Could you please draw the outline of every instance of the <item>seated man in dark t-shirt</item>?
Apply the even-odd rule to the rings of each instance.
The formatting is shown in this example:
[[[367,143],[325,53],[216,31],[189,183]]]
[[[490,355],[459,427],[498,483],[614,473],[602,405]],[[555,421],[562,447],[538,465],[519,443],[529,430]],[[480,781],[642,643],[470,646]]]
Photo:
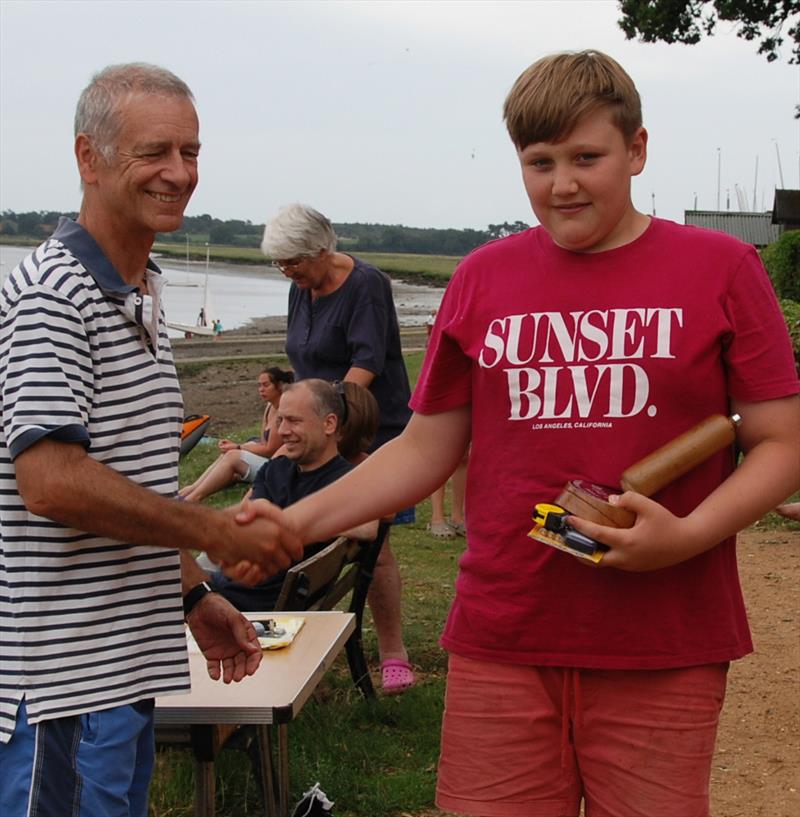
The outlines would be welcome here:
[[[251,499],[264,498],[278,506],[284,508],[333,482],[355,467],[339,455],[337,446],[340,428],[344,420],[345,405],[341,396],[331,384],[319,379],[306,379],[285,387],[280,400],[277,418],[277,432],[282,441],[281,456],[275,457],[263,465],[256,476],[251,493]],[[273,609],[287,571],[283,571],[252,587],[233,581],[217,570],[210,578],[211,585],[241,611],[264,611]],[[366,540],[375,539],[379,525],[376,520],[343,533],[349,537]],[[304,554],[306,558],[330,543],[322,542],[306,546]]]

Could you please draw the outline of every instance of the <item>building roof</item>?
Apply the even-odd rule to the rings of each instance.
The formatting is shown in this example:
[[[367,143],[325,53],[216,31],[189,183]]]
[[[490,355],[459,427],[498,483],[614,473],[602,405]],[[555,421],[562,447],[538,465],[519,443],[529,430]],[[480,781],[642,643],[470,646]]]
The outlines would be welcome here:
[[[772,223],[772,211],[761,213],[687,210],[684,214],[685,224],[711,229],[727,233],[757,247],[763,247],[775,241],[779,238],[781,230],[779,225]]]
[[[776,189],[772,214],[772,224],[779,224],[796,225],[800,223],[800,190],[780,189]]]

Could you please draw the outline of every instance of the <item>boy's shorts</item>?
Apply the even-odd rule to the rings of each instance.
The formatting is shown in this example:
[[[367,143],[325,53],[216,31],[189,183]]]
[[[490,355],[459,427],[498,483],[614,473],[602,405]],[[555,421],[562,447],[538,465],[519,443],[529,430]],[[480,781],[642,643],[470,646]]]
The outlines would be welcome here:
[[[136,703],[84,714],[43,721],[33,725],[28,723],[25,702],[19,706],[15,730],[8,744],[0,744],[0,816],[13,817],[148,817],[148,792],[154,760],[153,699],[147,699]]]
[[[444,810],[482,817],[577,817],[583,797],[586,817],[707,817],[709,780],[718,720],[724,697],[728,663],[667,670],[588,670],[499,664],[450,655],[437,789],[437,805]]]

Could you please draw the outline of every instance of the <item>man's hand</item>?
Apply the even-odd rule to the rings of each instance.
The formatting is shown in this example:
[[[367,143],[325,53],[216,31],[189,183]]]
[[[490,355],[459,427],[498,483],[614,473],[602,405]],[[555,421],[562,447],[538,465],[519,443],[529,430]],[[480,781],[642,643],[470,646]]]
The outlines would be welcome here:
[[[288,567],[294,562],[302,558],[304,548],[299,538],[284,522],[281,509],[265,500],[250,501],[245,499],[241,505],[229,508],[222,512],[229,520],[225,538],[207,551],[212,560],[225,568],[246,561],[258,567],[262,575],[261,580]],[[249,510],[249,505],[257,505],[256,511]]]
[[[644,572],[672,566],[693,557],[713,546],[700,531],[695,530],[690,518],[677,517],[660,504],[640,494],[629,491],[621,495],[609,497],[609,501],[637,515],[634,526],[623,529],[600,525],[572,516],[567,518],[568,523],[578,531],[610,547],[598,567],[611,567],[634,572]]]
[[[224,683],[237,682],[256,671],[262,659],[262,652],[252,623],[218,593],[211,593],[202,598],[188,616],[187,622],[198,645],[206,658],[208,675],[215,680],[222,678]]]

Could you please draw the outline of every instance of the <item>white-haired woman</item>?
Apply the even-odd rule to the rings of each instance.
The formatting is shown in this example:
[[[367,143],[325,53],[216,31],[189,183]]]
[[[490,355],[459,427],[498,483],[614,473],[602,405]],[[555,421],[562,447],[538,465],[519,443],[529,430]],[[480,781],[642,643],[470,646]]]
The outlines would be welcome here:
[[[410,418],[410,388],[401,348],[398,322],[389,277],[375,267],[336,248],[337,238],[329,220],[320,212],[299,203],[284,207],[266,226],[261,249],[292,282],[289,295],[286,352],[298,379],[312,377],[353,382],[370,389],[380,408],[380,424],[372,450],[400,434]],[[382,550],[368,597],[379,643],[383,689],[390,693],[401,692],[413,684],[414,678],[402,637],[400,572],[387,538]]]

